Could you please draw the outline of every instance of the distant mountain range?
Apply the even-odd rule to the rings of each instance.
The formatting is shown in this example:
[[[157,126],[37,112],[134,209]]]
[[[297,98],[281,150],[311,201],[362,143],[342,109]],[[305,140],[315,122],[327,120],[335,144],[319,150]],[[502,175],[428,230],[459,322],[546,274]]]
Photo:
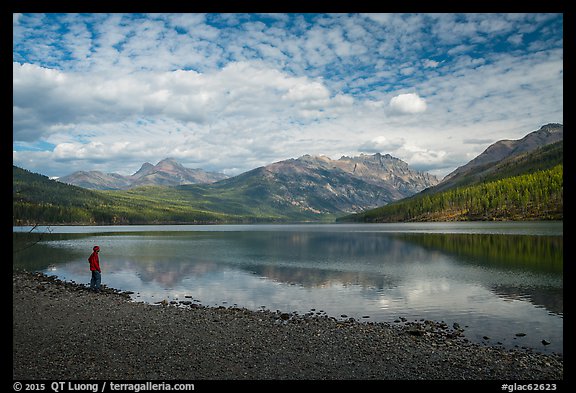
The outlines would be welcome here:
[[[14,167],[13,174],[14,223],[87,223],[110,224],[250,222],[318,221],[346,213],[358,212],[406,197],[438,183],[436,176],[411,169],[408,164],[394,157],[378,154],[353,157],[342,157],[336,161],[324,156],[307,156],[281,161],[221,180],[192,184],[182,184],[198,181],[198,177],[187,178],[188,170],[172,159],[163,160],[155,166],[145,163],[138,172],[128,177],[90,172],[88,177],[80,173],[54,181]],[[63,209],[52,209],[59,206]]]
[[[182,190],[198,193],[200,199],[235,199],[243,197],[245,205],[266,206],[275,206],[280,211],[292,210],[312,215],[349,213],[360,211],[406,197],[438,183],[438,179],[433,175],[413,170],[404,162],[387,154],[383,155],[377,153],[373,155],[362,155],[355,157],[342,157],[336,161],[324,156],[305,155],[297,159],[291,159],[278,162],[246,172],[237,176],[205,186],[182,186]]]
[[[362,154],[357,157],[342,157],[336,161],[324,156],[305,155],[297,159],[288,159],[249,171],[228,182],[224,183],[219,187],[238,186],[240,182],[254,182],[256,177],[261,177],[260,182],[276,182],[277,186],[270,186],[264,193],[277,190],[276,200],[285,200],[294,205],[301,205],[305,209],[317,210],[314,203],[306,202],[314,194],[314,198],[318,200],[331,201],[329,211],[353,212],[406,197],[438,183],[436,176],[410,169],[408,164],[387,154],[383,155],[378,153],[370,156]],[[155,165],[145,162],[137,172],[129,176],[123,176],[116,173],[103,173],[99,171],[78,171],[58,179],[60,182],[94,190],[125,190],[143,186],[175,186],[214,183],[229,178],[223,174],[185,167],[172,158],[165,158]]]
[[[257,168],[229,179],[222,174],[195,169],[186,168],[172,158],[166,158],[154,166],[146,162],[136,173],[130,176],[124,176],[114,173],[105,174],[98,171],[78,171],[57,180],[61,182],[89,189],[102,190],[125,190],[148,185],[163,186],[204,185],[219,182],[212,187],[193,190],[199,193],[203,190],[202,198],[215,197],[221,198],[225,195],[246,193],[249,197],[248,202],[258,200],[262,203],[281,204],[316,214],[330,213],[357,212],[404,198],[436,184],[440,181],[433,175],[416,171],[410,168],[408,164],[388,154],[383,155],[377,153],[373,155],[362,155],[355,157],[341,157],[337,161],[325,156],[305,155],[299,158],[281,161]],[[215,190],[219,190],[217,196],[211,195]],[[260,195],[254,195],[256,189]]]
[[[210,183],[227,178],[225,174],[213,172],[208,172],[201,169],[192,169],[184,167],[173,158],[165,158],[155,165],[145,162],[137,172],[129,176],[125,176],[115,173],[105,173],[98,171],[77,171],[73,173],[57,179],[59,182],[78,186],[89,189],[104,190],[123,190],[141,186],[151,185],[174,186],[186,184],[203,184]]]
[[[76,172],[76,181],[69,176],[55,181],[16,167],[13,171],[13,225],[37,224],[130,224],[327,221],[340,217],[345,221],[389,221],[491,219],[557,219],[562,216],[563,202],[562,192],[563,126],[559,124],[548,124],[518,140],[503,140],[495,143],[474,159],[448,175],[440,183],[435,176],[411,169],[408,164],[387,154],[362,155],[355,157],[342,157],[336,160],[323,156],[306,155],[266,165],[230,178],[196,169],[190,170],[169,157],[155,165],[145,163],[133,176],[121,176],[116,174],[84,175]]]

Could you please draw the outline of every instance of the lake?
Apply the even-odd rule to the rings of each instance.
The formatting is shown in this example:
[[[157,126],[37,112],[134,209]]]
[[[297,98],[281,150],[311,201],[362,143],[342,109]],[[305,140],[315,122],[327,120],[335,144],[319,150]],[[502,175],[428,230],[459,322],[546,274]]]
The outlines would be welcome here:
[[[409,321],[428,319],[463,326],[466,339],[479,343],[514,348],[524,348],[547,353],[563,353],[563,222],[462,222],[457,223],[249,225],[75,226],[37,227],[29,234],[30,227],[13,227],[13,267],[43,272],[67,281],[89,284],[90,276],[87,259],[94,245],[101,246],[102,284],[121,290],[134,292],[132,300],[153,303],[161,301],[192,301],[205,306],[243,307],[254,310],[264,309],[332,316],[338,319],[354,318],[362,322],[387,322],[393,324],[402,319]]]

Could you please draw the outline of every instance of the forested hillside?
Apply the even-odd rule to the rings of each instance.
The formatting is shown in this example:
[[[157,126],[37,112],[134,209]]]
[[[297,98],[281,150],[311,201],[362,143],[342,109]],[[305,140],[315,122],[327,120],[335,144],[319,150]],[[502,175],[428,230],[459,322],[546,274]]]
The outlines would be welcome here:
[[[480,160],[476,159],[447,176],[438,184],[412,196],[381,207],[360,213],[339,218],[340,222],[391,222],[416,221],[505,220],[563,220],[563,140],[539,146],[535,143],[531,143],[529,148],[519,143],[528,140],[541,139],[551,133],[550,124],[520,140],[515,146],[524,146],[519,153],[504,155],[501,159],[474,165],[469,164]],[[497,142],[491,146],[499,146],[502,142]],[[561,128],[555,127],[556,132]]]
[[[195,185],[174,187],[144,186],[128,190],[90,190],[52,180],[45,176],[13,166],[13,225],[56,225],[60,224],[79,225],[188,224],[254,223],[263,222],[288,222],[334,220],[333,215],[311,212],[289,203],[276,202],[269,192],[279,185],[258,179],[230,187],[205,185]]]
[[[453,176],[449,179],[444,179],[437,185],[424,190],[424,193],[435,193],[457,187],[462,187],[488,181],[492,181],[505,178],[534,172],[540,170],[545,170],[563,162],[563,141],[562,141],[540,147],[531,151],[511,156],[495,163],[480,165],[468,170],[464,175]]]
[[[137,191],[132,192],[96,191],[61,183],[44,176],[13,166],[13,225],[56,224],[90,224],[102,225],[119,224],[194,223],[251,222],[257,221],[258,217],[224,214],[198,209],[185,200],[175,191],[161,187],[148,187],[147,192]],[[275,217],[264,217],[271,220]]]
[[[528,174],[510,177],[465,187],[459,187],[435,194],[422,194],[353,216],[347,216],[340,221],[386,222],[407,221],[443,221],[466,220],[506,220],[529,219],[563,219],[563,165],[559,164],[548,170],[541,170]]]

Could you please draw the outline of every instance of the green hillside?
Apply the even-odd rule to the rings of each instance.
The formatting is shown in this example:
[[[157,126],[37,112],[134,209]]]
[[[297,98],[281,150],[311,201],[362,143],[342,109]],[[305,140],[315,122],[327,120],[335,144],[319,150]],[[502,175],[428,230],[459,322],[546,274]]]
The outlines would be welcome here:
[[[106,225],[113,224],[198,223],[249,222],[260,220],[273,220],[278,217],[261,217],[239,214],[229,214],[201,209],[191,204],[187,194],[167,187],[145,187],[128,191],[94,191],[61,183],[38,174],[13,166],[13,225],[54,224],[77,224]]]
[[[458,176],[447,181],[443,181],[437,185],[424,190],[422,193],[431,194],[457,187],[462,187],[477,184],[483,182],[493,181],[519,175],[531,173],[540,170],[545,170],[563,162],[563,141],[559,141],[536,149],[532,151],[511,156],[498,162],[476,167],[462,175]]]
[[[338,221],[383,222],[422,221],[491,220],[525,220],[529,219],[548,220],[563,220],[563,165],[559,164],[548,170],[540,170],[533,173],[480,183],[472,186],[458,187],[446,191],[433,194],[423,193],[413,197],[356,215],[344,217]]]
[[[357,214],[338,218],[338,222],[392,222],[415,221],[457,221],[490,220],[563,220],[563,143],[559,142],[504,159],[499,162],[476,168],[467,174],[429,188],[411,197],[374,209]]]
[[[56,224],[95,225],[126,224],[187,224],[272,222],[317,220],[322,218],[289,206],[276,206],[273,201],[266,200],[261,196],[270,194],[261,191],[274,184],[245,184],[240,188],[202,185],[174,187],[146,186],[124,191],[102,191],[90,190],[58,182],[47,177],[13,166],[13,225]]]

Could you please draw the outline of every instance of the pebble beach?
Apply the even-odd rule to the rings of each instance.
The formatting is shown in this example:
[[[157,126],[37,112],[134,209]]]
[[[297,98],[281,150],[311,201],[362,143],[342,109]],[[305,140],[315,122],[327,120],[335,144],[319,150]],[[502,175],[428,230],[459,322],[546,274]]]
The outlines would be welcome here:
[[[105,287],[101,293],[90,292],[85,285],[60,281],[53,276],[29,272],[13,272],[13,380],[250,380],[412,380],[463,381],[468,380],[517,381],[563,381],[564,356],[483,346],[463,340],[456,329],[431,321],[395,325],[292,314],[269,310],[255,311],[234,307],[207,307],[197,304],[151,304],[132,301],[128,293]]]

